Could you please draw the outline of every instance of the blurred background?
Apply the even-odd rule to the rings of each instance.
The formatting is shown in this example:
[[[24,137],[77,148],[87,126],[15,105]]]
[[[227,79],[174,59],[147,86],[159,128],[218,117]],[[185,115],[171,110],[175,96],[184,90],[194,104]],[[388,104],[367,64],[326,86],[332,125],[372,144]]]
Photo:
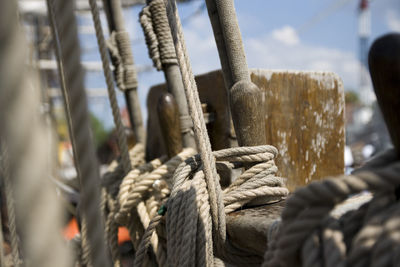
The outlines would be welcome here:
[[[253,68],[333,71],[342,78],[346,94],[346,136],[347,142],[345,158],[347,172],[360,165],[371,156],[391,146],[385,126],[376,104],[368,72],[367,57],[369,46],[375,38],[389,32],[400,32],[400,0],[305,0],[301,1],[285,0],[276,1],[254,0],[250,1],[236,0],[235,3],[249,66]],[[43,111],[48,114],[49,122],[57,126],[59,162],[65,178],[76,176],[73,164],[72,151],[68,136],[68,131],[62,105],[62,98],[58,80],[50,27],[47,18],[46,3],[42,0],[19,0],[20,12],[30,44],[31,64],[38,70],[43,94]],[[82,62],[86,72],[85,78],[94,135],[101,163],[106,164],[118,153],[113,131],[114,127],[91,16],[87,1],[76,0],[76,12],[79,29]],[[199,74],[220,68],[217,51],[204,1],[187,0],[179,2],[179,10],[182,20],[187,45],[195,74]],[[123,0],[126,27],[131,37],[133,54],[138,71],[139,93],[144,119],[147,119],[146,98],[149,88],[153,85],[164,82],[164,73],[155,71],[149,58],[142,31],[138,21],[138,15],[143,6],[144,0]],[[129,123],[122,95],[119,91],[117,92],[124,123]],[[102,18],[106,35],[108,35],[106,22],[104,14]]]

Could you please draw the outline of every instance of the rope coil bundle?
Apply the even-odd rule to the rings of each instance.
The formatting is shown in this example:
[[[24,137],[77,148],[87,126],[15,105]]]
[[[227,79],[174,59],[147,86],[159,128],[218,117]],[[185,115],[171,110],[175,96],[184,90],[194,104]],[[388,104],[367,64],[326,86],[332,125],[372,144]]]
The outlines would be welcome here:
[[[178,64],[171,34],[168,22],[164,0],[150,0],[141,12],[139,20],[141,24],[144,33],[149,55],[153,62],[154,67],[158,70],[162,70],[162,66],[169,64]]]
[[[398,197],[394,192],[400,185],[400,165],[396,152],[392,150],[372,161],[353,175],[336,177],[313,183],[296,191],[288,200],[282,215],[282,222],[276,235],[276,240],[272,240],[266,253],[264,266],[395,266],[399,263],[400,241],[400,217]],[[333,217],[330,213],[335,206],[350,196],[366,190],[373,192],[374,196],[371,201],[365,204],[357,210],[350,211],[338,218]]]
[[[112,62],[115,67],[114,71],[116,83],[118,88],[122,91],[134,89],[138,88],[137,76],[130,45],[130,38],[128,32],[124,31],[112,31],[110,37],[107,43],[108,48],[111,56]]]

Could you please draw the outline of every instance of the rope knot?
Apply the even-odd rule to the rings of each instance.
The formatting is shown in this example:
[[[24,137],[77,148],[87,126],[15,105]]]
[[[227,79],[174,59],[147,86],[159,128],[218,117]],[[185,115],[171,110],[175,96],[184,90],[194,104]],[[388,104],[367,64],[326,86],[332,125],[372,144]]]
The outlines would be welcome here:
[[[137,78],[136,70],[134,66],[133,56],[131,51],[129,35],[126,31],[113,31],[110,36],[110,38],[107,42],[107,46],[109,50],[111,56],[112,62],[115,68],[114,71],[115,78],[118,88],[122,91],[128,90],[132,90],[136,89],[138,85]]]

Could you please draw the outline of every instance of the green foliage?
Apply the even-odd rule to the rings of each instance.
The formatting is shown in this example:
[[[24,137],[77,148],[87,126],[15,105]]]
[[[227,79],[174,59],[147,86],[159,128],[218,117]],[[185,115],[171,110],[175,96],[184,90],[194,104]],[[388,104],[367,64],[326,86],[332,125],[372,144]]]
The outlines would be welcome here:
[[[359,102],[359,97],[357,93],[353,91],[348,91],[346,92],[345,93],[345,103],[348,104],[358,104]]]
[[[109,132],[105,129],[103,124],[102,123],[94,114],[90,113],[91,128],[92,128],[93,135],[96,147],[98,147],[104,142],[105,142],[109,134]]]

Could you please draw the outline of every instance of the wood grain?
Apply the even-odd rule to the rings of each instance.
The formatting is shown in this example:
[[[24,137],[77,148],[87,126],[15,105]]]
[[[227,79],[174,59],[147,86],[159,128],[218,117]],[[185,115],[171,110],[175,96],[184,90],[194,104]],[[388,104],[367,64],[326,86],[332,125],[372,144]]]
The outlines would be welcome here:
[[[345,139],[344,116],[344,94],[342,82],[336,74],[325,72],[304,72],[260,70],[252,69],[251,74],[252,81],[262,90],[261,100],[263,104],[256,107],[263,111],[265,120],[259,121],[260,125],[265,125],[266,137],[266,143],[276,146],[280,152],[276,161],[281,177],[288,177],[288,185],[290,190],[327,176],[342,174],[344,170],[344,153]],[[207,126],[213,150],[225,148],[237,145],[228,106],[228,98],[221,71],[214,71],[196,77],[201,103],[207,103],[208,110],[215,113],[215,121]],[[147,101],[148,113],[148,127],[147,154],[150,158],[157,157],[166,152],[162,139],[155,108],[159,97],[166,90],[164,85],[158,85],[151,88]]]

